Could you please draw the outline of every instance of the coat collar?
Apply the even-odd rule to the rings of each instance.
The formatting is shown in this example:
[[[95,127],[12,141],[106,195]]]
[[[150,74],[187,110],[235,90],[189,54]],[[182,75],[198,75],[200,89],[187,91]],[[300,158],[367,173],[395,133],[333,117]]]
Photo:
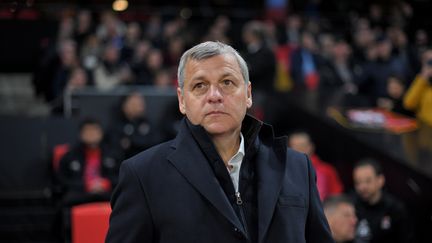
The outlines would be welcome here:
[[[247,115],[243,121],[242,130],[246,140],[247,146],[254,141],[248,141],[248,135],[259,132],[254,143],[258,145],[257,160],[258,184],[258,215],[259,221],[258,230],[259,242],[262,242],[270,224],[281,188],[281,182],[283,178],[285,165],[286,143],[282,140],[274,138],[271,126],[266,125],[252,117]],[[204,196],[215,208],[247,237],[245,231],[234,210],[230,204],[212,169],[207,161],[212,158],[207,158],[203,152],[202,143],[198,144],[192,135],[187,123],[188,122],[185,117],[182,122],[177,136],[173,143],[174,152],[169,155],[168,159],[174,166],[198,192]],[[194,126],[193,129],[202,129],[204,133],[199,134],[206,134],[204,129],[200,126]],[[214,146],[211,142],[207,146]],[[255,129],[258,125],[260,129]]]

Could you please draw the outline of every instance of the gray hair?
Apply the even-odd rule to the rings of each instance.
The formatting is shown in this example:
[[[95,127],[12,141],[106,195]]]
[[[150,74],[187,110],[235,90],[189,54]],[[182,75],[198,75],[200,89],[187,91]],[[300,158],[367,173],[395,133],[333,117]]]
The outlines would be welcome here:
[[[344,204],[348,204],[352,206],[354,206],[353,202],[350,197],[347,196],[343,194],[339,194],[341,195],[336,195],[330,196],[324,200],[323,204],[323,208],[325,212],[331,213],[335,212],[334,211],[339,205]]]
[[[249,74],[247,65],[245,61],[236,50],[232,47],[226,44],[219,42],[207,41],[194,46],[185,52],[182,56],[179,63],[178,70],[178,85],[183,91],[184,83],[184,71],[187,61],[192,60],[203,60],[214,56],[228,54],[233,55],[236,59],[239,65],[245,83],[249,82]]]

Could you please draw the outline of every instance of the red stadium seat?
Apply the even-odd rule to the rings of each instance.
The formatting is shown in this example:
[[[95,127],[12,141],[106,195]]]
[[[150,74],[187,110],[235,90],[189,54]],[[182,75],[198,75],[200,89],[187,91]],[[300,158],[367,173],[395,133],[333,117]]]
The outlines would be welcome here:
[[[57,144],[59,145],[55,145],[53,149],[53,156],[52,163],[54,171],[58,171],[59,164],[61,159],[69,150],[69,144]]]
[[[95,203],[89,203],[76,206],[72,207],[71,212],[71,221],[72,243],[102,243],[105,241],[105,237],[108,230],[109,222],[109,218],[111,211],[110,207],[109,202],[99,202]]]

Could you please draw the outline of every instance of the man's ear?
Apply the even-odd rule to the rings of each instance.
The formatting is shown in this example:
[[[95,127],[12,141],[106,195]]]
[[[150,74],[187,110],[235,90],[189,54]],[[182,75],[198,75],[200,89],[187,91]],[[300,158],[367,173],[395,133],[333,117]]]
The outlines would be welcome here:
[[[182,90],[179,86],[177,89],[177,94],[178,98],[179,108],[180,112],[184,115],[186,114],[186,108],[184,103],[184,99]]]
[[[247,85],[247,108],[251,108],[252,104],[252,95],[251,91],[252,89],[250,80]]]
[[[385,179],[384,174],[383,176],[382,174],[378,176],[378,179],[380,188],[384,187],[385,183]]]

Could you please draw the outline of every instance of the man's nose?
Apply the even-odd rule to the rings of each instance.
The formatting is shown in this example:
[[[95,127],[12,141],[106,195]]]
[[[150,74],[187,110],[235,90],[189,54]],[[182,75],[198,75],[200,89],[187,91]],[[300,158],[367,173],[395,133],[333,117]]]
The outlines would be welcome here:
[[[217,86],[213,85],[211,85],[209,90],[208,97],[209,102],[221,102],[223,97],[221,90]]]

